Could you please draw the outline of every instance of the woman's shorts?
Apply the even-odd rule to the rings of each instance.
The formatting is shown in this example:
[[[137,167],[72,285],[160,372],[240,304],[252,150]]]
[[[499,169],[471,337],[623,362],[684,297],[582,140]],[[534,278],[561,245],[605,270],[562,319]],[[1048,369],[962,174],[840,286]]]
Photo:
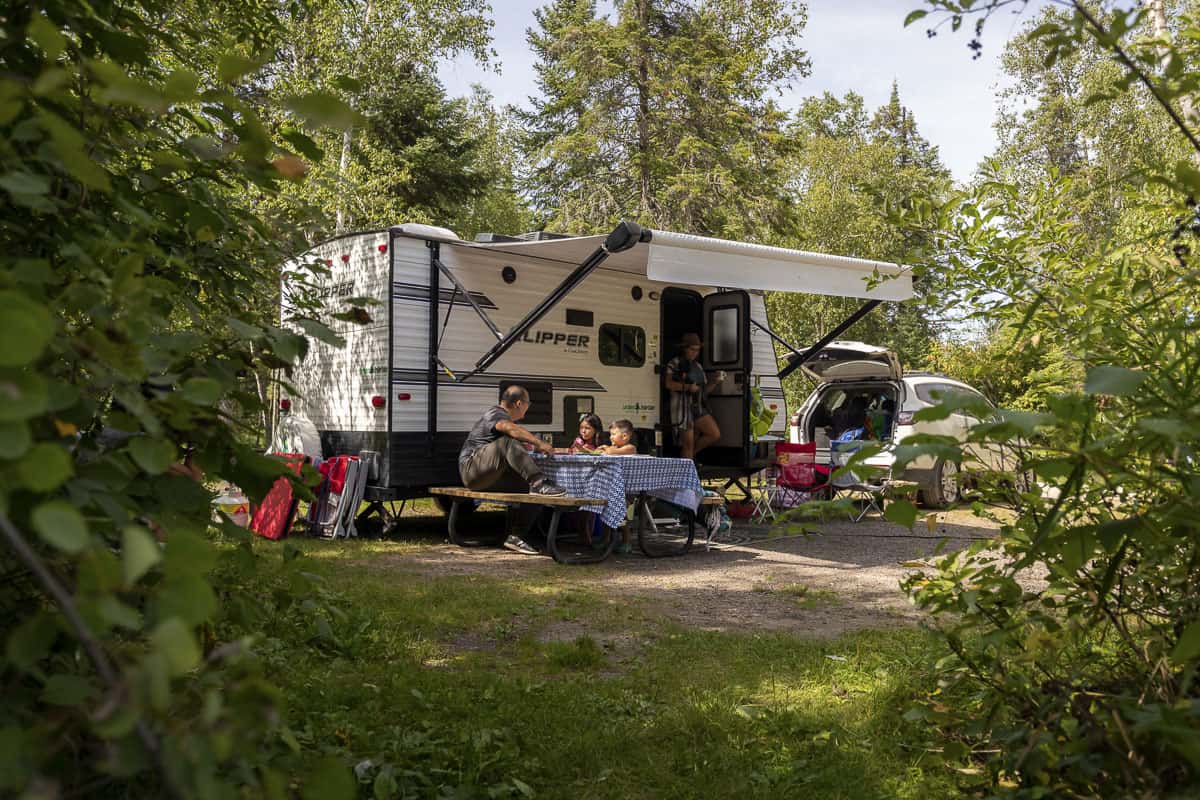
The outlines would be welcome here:
[[[692,430],[694,421],[702,418],[706,416],[711,416],[711,412],[707,407],[702,404],[693,404],[690,409],[690,413],[686,422],[682,423],[678,423],[674,425],[675,431],[679,433]]]

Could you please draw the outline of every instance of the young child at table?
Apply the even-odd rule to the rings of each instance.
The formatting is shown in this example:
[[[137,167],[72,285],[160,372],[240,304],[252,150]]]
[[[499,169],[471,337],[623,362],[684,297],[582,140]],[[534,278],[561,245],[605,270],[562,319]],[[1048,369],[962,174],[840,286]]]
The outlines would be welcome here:
[[[601,447],[600,451],[606,455],[632,455],[637,453],[636,445],[632,441],[634,433],[634,427],[631,421],[623,419],[612,423],[609,430],[609,435],[611,444]]]
[[[601,448],[602,452],[607,455],[634,455],[637,451],[636,445],[632,441],[634,433],[634,427],[631,421],[622,419],[612,423],[609,430],[610,444]],[[622,541],[613,549],[618,553],[626,554],[632,552],[631,533],[630,528],[628,524],[621,527]]]
[[[587,414],[581,417],[579,424],[579,434],[568,448],[556,448],[555,452],[561,454],[593,454],[601,451],[600,434],[602,423],[599,417],[594,414]]]

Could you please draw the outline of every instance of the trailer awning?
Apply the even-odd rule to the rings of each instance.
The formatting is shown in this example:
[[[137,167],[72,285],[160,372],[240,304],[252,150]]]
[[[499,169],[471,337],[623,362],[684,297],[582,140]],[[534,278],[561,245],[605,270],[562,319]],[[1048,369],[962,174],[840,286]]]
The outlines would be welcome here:
[[[883,300],[904,300],[913,297],[911,271],[895,264],[675,233],[654,230],[647,248],[647,276],[653,280],[735,288],[795,292]],[[873,276],[879,280],[872,287],[868,282]]]
[[[604,267],[644,275],[656,281],[723,288],[783,291],[894,301],[905,300],[913,297],[911,269],[897,264],[654,230],[648,243],[640,243],[626,251],[612,254],[605,262]],[[580,263],[604,241],[604,236],[582,236],[569,238],[522,242],[460,243],[465,246],[559,261],[573,265]]]

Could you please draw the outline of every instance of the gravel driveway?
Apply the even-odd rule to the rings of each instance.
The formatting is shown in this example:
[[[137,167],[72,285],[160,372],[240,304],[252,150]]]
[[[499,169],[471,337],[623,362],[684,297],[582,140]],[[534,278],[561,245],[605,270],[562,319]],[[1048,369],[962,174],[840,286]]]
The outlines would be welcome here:
[[[857,523],[833,521],[813,525],[816,533],[804,535],[786,533],[787,528],[736,524],[728,540],[706,551],[701,542],[687,556],[652,560],[636,554],[613,557],[602,564],[585,567],[557,566],[542,557],[531,557],[491,548],[463,549],[446,544],[373,560],[373,568],[392,566],[425,575],[485,575],[502,579],[525,579],[540,576],[629,598],[683,625],[704,629],[780,631],[823,638],[849,631],[913,623],[921,616],[899,588],[899,580],[914,568],[903,563],[932,557],[940,543],[946,549],[962,549],[973,541],[997,537],[999,526],[964,509],[938,513],[932,528],[919,520],[913,531],[876,517]]]

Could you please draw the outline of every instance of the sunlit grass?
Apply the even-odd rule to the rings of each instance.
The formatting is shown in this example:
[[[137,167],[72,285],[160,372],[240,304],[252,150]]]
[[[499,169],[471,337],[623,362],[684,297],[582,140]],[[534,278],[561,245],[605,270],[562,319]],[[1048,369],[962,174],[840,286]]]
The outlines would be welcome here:
[[[435,796],[418,788],[423,780],[476,787],[469,795],[517,796],[525,784],[539,797],[628,798],[680,797],[931,798],[955,796],[952,773],[906,739],[907,694],[936,648],[928,634],[912,629],[860,633],[825,642],[774,633],[714,633],[680,627],[639,600],[579,585],[580,571],[550,565],[512,577],[420,574],[402,560],[429,545],[372,541],[295,541],[300,568],[321,577],[328,602],[339,607],[330,645],[315,649],[300,641],[280,641],[278,684],[288,697],[292,727],[304,745],[357,764],[367,760],[416,774],[414,796]],[[829,594],[771,581],[766,589],[806,602]],[[282,548],[277,542],[256,545],[266,555]]]

